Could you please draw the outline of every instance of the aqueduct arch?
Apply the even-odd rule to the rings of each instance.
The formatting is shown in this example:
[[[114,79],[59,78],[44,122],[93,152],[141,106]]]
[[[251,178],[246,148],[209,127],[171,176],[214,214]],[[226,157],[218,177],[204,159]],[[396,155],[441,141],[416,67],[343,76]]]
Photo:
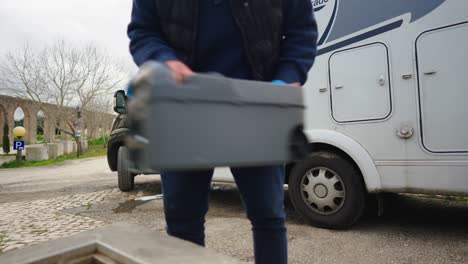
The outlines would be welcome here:
[[[0,140],[3,136],[3,127],[5,122],[7,122],[9,127],[9,135],[10,141],[13,141],[14,116],[15,110],[19,107],[24,111],[24,126],[27,131],[25,138],[26,143],[32,144],[36,143],[38,120],[38,113],[41,111],[44,115],[44,129],[43,127],[44,139],[47,142],[53,142],[55,139],[55,123],[57,119],[58,108],[56,105],[48,104],[39,104],[33,101],[9,96],[0,95]],[[82,134],[84,133],[85,127],[88,131],[88,137],[90,137],[89,132],[92,131],[99,131],[99,127],[103,127],[104,131],[108,133],[115,115],[105,113],[83,112],[84,122]],[[72,108],[66,108],[67,113],[72,113],[76,110]],[[61,122],[68,122],[64,118]],[[99,136],[97,132],[92,136]]]

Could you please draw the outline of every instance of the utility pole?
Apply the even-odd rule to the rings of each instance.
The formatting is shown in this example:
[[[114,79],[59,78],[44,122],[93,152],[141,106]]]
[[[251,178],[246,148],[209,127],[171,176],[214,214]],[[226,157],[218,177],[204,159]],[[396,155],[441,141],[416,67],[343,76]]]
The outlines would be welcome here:
[[[76,120],[74,125],[75,127],[75,135],[77,146],[77,154],[78,156],[82,154],[81,137],[81,132],[83,125],[83,121],[81,108],[77,106],[76,111]]]

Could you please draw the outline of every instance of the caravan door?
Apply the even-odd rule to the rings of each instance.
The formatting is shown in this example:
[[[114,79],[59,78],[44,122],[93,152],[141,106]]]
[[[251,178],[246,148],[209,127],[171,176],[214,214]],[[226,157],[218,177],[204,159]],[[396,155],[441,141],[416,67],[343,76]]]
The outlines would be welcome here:
[[[422,145],[428,151],[434,153],[468,153],[468,54],[467,50],[468,44],[468,23],[465,23],[428,31],[419,36],[416,43],[419,87],[419,93]]]

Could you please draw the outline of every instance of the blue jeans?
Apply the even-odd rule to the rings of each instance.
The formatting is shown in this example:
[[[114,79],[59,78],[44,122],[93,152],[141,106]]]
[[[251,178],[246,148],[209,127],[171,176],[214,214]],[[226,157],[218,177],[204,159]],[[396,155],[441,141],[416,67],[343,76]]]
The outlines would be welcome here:
[[[252,225],[254,244],[255,262],[259,264],[266,263],[287,263],[287,243],[285,223],[284,200],[284,166],[270,166],[266,167],[238,168],[230,168],[238,187],[248,218]],[[164,172],[161,177],[164,201],[164,208],[168,234],[203,246],[205,245],[204,225],[205,221],[205,215],[208,210],[209,193],[213,170],[182,172]]]

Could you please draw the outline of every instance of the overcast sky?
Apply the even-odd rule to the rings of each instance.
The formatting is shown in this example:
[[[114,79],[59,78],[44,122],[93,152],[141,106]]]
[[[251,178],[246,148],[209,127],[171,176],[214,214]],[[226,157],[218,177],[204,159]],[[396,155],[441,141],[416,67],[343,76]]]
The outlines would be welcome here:
[[[33,47],[41,47],[46,43],[62,38],[76,42],[84,42],[93,41],[106,50],[114,57],[119,60],[123,60],[128,67],[134,67],[128,51],[128,40],[126,34],[126,27],[130,19],[131,5],[132,0],[0,0],[0,56],[10,50],[23,46],[26,41]]]

